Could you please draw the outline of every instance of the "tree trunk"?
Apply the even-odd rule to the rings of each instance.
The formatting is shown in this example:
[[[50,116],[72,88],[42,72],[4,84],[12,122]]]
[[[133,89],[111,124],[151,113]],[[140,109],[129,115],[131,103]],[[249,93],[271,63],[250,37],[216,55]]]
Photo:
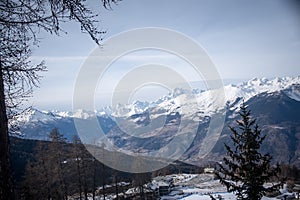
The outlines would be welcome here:
[[[10,158],[9,140],[8,127],[8,122],[6,110],[5,99],[3,76],[1,61],[0,62],[0,200],[9,199],[14,199],[13,185],[12,178],[12,172]]]
[[[103,162],[102,164],[102,185],[103,183],[102,188],[103,200],[107,199],[106,198],[105,189],[105,167]]]
[[[115,184],[116,196],[116,200],[119,200],[118,193],[118,182],[117,175],[115,175]]]
[[[81,161],[79,159],[78,152],[76,152],[76,156],[77,170],[78,180],[79,190],[79,194],[80,200],[82,200],[82,188],[81,177],[82,179],[81,174],[80,163]],[[74,147],[77,148],[77,147],[78,146]],[[74,144],[77,145],[79,144]],[[77,151],[76,149],[75,151]]]

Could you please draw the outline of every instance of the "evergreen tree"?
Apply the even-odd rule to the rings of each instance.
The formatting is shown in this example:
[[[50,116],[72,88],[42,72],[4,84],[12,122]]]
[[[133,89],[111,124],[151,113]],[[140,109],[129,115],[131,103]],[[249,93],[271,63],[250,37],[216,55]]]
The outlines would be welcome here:
[[[227,152],[227,156],[225,156],[223,160],[225,165],[219,164],[219,169],[216,175],[222,184],[226,186],[228,191],[236,193],[237,199],[244,200],[259,200],[267,192],[271,192],[277,189],[281,184],[275,184],[269,188],[264,187],[264,184],[279,173],[279,167],[271,167],[271,161],[272,157],[268,154],[263,154],[260,152],[260,148],[265,138],[262,134],[256,122],[256,119],[251,118],[250,112],[244,104],[243,104],[239,113],[242,120],[237,120],[238,130],[233,127],[229,127],[232,133],[230,137],[233,142],[233,148],[226,144],[225,145]]]

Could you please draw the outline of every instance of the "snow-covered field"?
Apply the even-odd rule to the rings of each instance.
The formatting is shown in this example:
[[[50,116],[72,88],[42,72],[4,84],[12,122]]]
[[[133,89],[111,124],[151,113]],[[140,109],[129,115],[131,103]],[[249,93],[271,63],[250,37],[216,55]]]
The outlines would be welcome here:
[[[188,200],[212,200],[208,194],[210,194],[216,198],[220,196],[225,200],[236,200],[235,194],[227,192],[225,187],[220,184],[218,180],[214,180],[214,175],[210,174],[178,174],[174,175],[168,175],[173,177],[174,182],[174,186],[170,194],[165,196],[162,196],[161,200],[171,200],[175,199]],[[279,199],[277,198],[273,198],[263,197],[262,200],[266,200]],[[181,192],[175,192],[179,190]]]

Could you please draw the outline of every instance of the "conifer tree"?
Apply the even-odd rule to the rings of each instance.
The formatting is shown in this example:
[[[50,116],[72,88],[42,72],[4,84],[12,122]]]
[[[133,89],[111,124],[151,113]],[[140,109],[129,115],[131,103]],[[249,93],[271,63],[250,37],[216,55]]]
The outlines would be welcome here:
[[[234,192],[239,200],[260,200],[266,192],[271,192],[277,189],[280,185],[280,183],[274,185],[270,187],[264,187],[264,183],[268,182],[272,177],[276,177],[279,172],[279,167],[271,167],[271,161],[272,157],[268,154],[262,154],[260,151],[261,146],[266,136],[262,134],[256,122],[256,119],[251,118],[250,111],[243,102],[239,114],[242,120],[237,120],[238,130],[233,127],[229,127],[232,133],[230,137],[233,143],[233,148],[226,144],[225,145],[228,154],[223,158],[224,165],[219,164],[219,170],[215,173],[220,182],[227,187],[228,192]]]

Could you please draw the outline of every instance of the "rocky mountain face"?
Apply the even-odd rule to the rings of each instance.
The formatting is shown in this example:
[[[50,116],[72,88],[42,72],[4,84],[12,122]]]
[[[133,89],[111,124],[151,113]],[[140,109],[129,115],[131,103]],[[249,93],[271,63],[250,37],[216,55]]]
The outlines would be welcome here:
[[[72,112],[42,111],[35,109],[29,109],[12,121],[12,125],[16,125],[20,127],[16,134],[21,138],[47,140],[49,132],[55,127],[70,141],[77,132],[73,119],[88,120],[95,115],[108,141],[115,146],[127,152],[131,151],[146,152],[158,151],[168,145],[175,138],[187,134],[194,133],[188,147],[179,160],[195,164],[206,161],[218,161],[225,154],[224,143],[230,143],[228,125],[235,126],[235,121],[238,117],[239,106],[243,101],[247,104],[260,127],[267,136],[263,146],[263,152],[269,152],[273,157],[275,162],[279,162],[300,165],[300,148],[299,144],[300,134],[300,77],[287,77],[269,80],[265,78],[252,80],[236,85],[224,86],[225,98],[225,104],[214,104],[214,99],[210,96],[214,91],[203,91],[197,90],[189,91],[178,88],[168,95],[153,102],[145,102],[137,101],[127,105],[119,105],[115,108],[108,107],[99,111],[91,112],[80,110]],[[209,133],[216,133],[216,141],[209,154],[203,157],[201,153],[208,142]],[[224,127],[214,127],[212,120],[217,113],[224,113]]]
[[[294,164],[300,167],[300,101],[291,98],[287,95],[286,90],[269,93],[265,92],[257,95],[249,99],[246,103],[251,111],[252,115],[256,120],[263,135],[267,136],[262,146],[262,153],[271,153],[274,163],[279,162],[277,163]],[[236,111],[228,111],[226,115],[225,125],[218,141],[207,158],[210,160],[221,160],[226,151],[224,147],[224,143],[232,145],[229,135],[231,133],[228,126],[236,127],[237,131],[238,129],[235,122],[240,117],[236,115]],[[196,151],[193,149],[197,148],[197,141],[194,146],[190,148],[186,155],[193,157]],[[195,158],[194,163],[198,162]]]

